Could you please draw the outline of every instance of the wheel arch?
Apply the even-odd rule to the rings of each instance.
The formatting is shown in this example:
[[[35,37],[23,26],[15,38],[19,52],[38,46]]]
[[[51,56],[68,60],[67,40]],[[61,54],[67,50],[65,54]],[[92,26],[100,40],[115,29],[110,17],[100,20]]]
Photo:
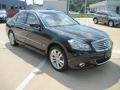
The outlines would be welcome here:
[[[7,33],[7,34],[9,38],[9,33],[14,31],[11,30],[10,28]]]
[[[110,19],[109,21],[108,19],[108,24],[111,20],[114,24],[114,20]]]
[[[94,17],[93,20],[95,19],[99,20],[98,19],[97,17]]]
[[[49,51],[51,47],[56,46],[60,47],[64,52],[66,55],[67,58],[67,51],[63,45],[57,42],[53,42],[49,44],[46,51],[47,57],[49,55]]]

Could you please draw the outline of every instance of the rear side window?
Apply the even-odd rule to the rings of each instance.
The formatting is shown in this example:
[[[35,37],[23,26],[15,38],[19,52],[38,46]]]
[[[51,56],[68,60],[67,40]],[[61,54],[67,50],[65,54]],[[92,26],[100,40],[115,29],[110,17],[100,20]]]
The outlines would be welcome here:
[[[99,12],[96,13],[102,15],[104,14],[100,12]]]
[[[39,24],[37,17],[33,14],[29,13],[28,16],[27,20],[27,24]]]
[[[21,13],[19,14],[18,15],[16,21],[19,23],[26,23],[27,15],[27,13]]]

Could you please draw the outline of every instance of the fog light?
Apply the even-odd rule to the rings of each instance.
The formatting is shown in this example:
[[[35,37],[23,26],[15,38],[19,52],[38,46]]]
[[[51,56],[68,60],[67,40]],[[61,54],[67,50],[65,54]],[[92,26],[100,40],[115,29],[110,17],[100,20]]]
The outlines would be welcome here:
[[[85,66],[85,62],[84,64],[83,62],[79,64],[80,67],[84,67]]]

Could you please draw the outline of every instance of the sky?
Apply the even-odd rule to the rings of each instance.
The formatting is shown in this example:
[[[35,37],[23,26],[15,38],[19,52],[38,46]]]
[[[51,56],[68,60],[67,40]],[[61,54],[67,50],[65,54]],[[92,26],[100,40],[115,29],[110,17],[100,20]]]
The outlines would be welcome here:
[[[34,0],[35,4],[42,4],[43,2],[43,0]],[[26,0],[27,1],[27,4],[33,4],[33,0]],[[21,1],[25,1],[25,0],[21,0]]]

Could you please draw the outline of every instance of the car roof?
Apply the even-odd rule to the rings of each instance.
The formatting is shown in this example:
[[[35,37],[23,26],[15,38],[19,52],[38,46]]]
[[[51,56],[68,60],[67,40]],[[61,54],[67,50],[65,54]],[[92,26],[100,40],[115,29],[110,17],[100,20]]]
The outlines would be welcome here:
[[[0,10],[0,12],[6,12],[6,10]]]
[[[54,12],[55,13],[60,12],[62,11],[50,10],[20,10],[20,12],[33,12],[37,13],[50,12]]]
[[[108,13],[112,13],[114,11],[99,11],[95,13],[103,13],[107,14]]]

